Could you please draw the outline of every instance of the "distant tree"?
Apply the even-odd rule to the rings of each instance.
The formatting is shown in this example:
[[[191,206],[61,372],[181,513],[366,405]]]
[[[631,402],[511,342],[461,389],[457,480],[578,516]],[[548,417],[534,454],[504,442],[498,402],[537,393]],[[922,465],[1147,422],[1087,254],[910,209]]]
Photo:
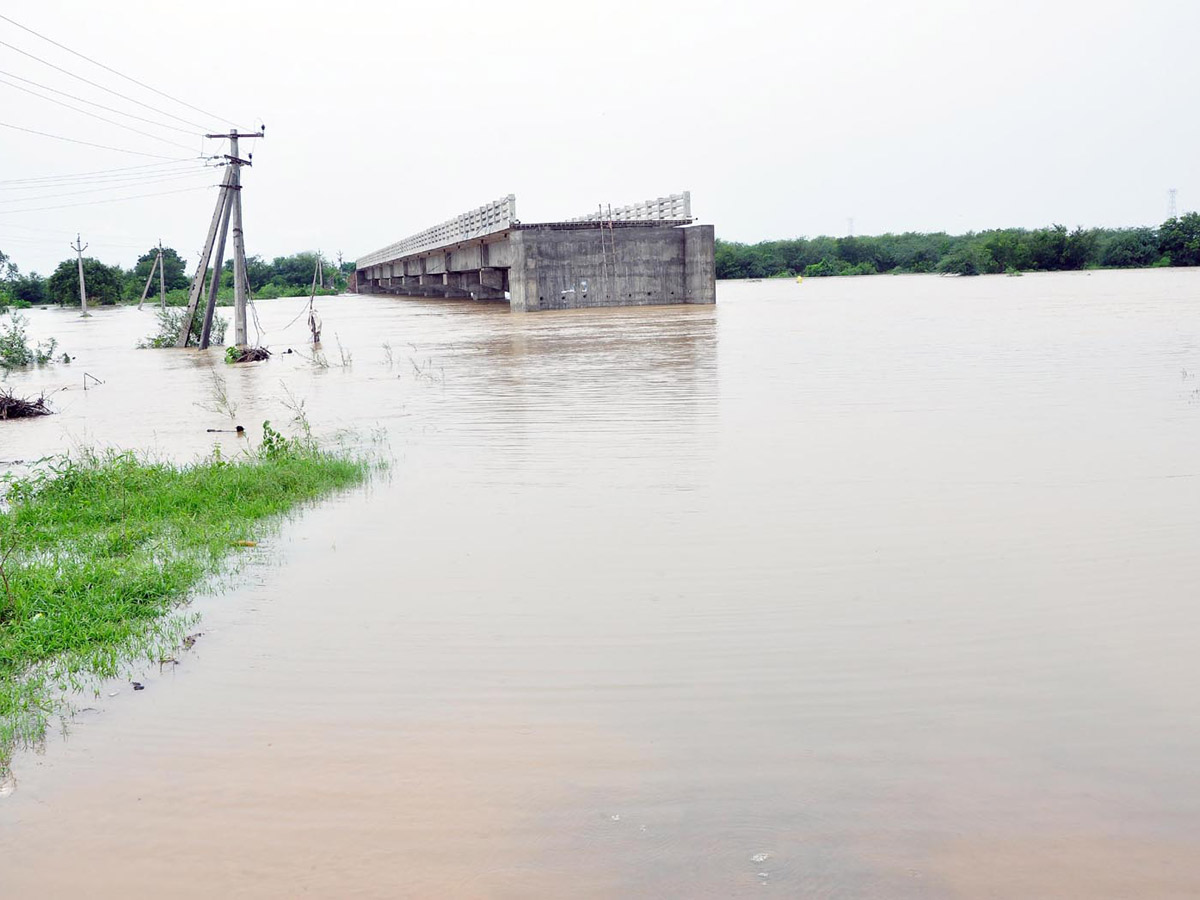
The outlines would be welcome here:
[[[1050,271],[1061,269],[1067,241],[1067,229],[1061,225],[1055,225],[1048,229],[1037,229],[1029,234],[1028,241],[1032,268]]]
[[[26,276],[18,276],[9,283],[9,290],[14,299],[34,304],[44,303],[47,299],[45,279],[41,278],[35,271]]]
[[[938,270],[943,273],[973,276],[983,274],[992,270],[994,262],[988,250],[979,243],[965,243],[954,250],[939,263]]]
[[[91,257],[82,259],[88,300],[104,304],[115,304],[121,299],[124,273],[120,268],[106,265]],[[47,281],[46,292],[50,301],[68,305],[79,302],[78,270],[76,258],[62,261]]]
[[[191,284],[186,272],[186,262],[172,247],[163,247],[165,286],[167,290],[186,288]],[[158,251],[158,247],[153,247],[139,258],[132,272],[137,284],[137,290],[139,295],[156,260]],[[156,272],[155,280],[157,286],[158,277]]]
[[[1120,268],[1149,266],[1162,255],[1159,248],[1159,237],[1153,228],[1133,228],[1113,231],[1101,245],[1099,261],[1102,266]]]
[[[1200,265],[1200,212],[1189,212],[1182,216],[1167,220],[1159,229],[1159,248],[1161,253],[1170,257],[1171,266],[1191,266]]]
[[[16,265],[11,260],[9,256],[0,250],[0,283],[8,282],[17,277],[19,273]]]
[[[1082,269],[1089,264],[1094,265],[1098,263],[1098,232],[1078,227],[1066,237],[1061,257],[1061,265],[1063,269],[1074,270]]]
[[[247,275],[252,291],[257,291],[271,280],[274,274],[272,267],[259,256],[255,255],[247,258]]]

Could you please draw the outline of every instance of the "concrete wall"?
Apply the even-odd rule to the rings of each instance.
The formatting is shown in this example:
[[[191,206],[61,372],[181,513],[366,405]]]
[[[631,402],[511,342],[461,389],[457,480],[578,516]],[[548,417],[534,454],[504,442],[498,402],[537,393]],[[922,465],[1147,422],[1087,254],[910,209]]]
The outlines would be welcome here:
[[[509,233],[514,256],[510,272],[512,309],[516,311],[715,302],[715,271],[712,260],[713,242],[711,225],[690,227],[647,227],[606,229],[590,226],[576,229],[526,228]],[[712,281],[711,287],[705,283],[706,272]]]
[[[678,229],[684,234],[685,250],[685,302],[697,304],[716,304],[715,281],[715,228],[711,225],[693,225]]]

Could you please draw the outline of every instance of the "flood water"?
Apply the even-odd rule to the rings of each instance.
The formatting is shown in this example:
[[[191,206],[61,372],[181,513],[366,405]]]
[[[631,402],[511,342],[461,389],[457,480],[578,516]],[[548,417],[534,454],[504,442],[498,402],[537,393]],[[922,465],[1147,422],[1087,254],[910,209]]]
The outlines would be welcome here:
[[[152,325],[151,310],[27,311],[34,333],[56,335],[75,362],[9,378],[19,394],[54,388],[58,416],[2,425],[0,460],[30,459],[77,444],[142,448],[183,460],[239,443],[205,428],[289,423],[285,385],[326,440],[350,428],[392,460],[388,473],[288,520],[229,591],[197,598],[204,635],[176,668],[146,673],[144,692],[116,682],[39,752],[16,756],[17,791],[0,800],[0,897],[458,897],[1182,898],[1200,896],[1200,607],[1200,316],[1200,270],[945,279],[919,276],[719,284],[717,307],[509,314],[504,306],[378,297],[321,298],[328,369],[292,353],[250,367],[225,367],[218,353],[131,350]],[[303,299],[257,304],[270,347],[304,349]],[[225,377],[235,417],[211,411],[213,371]]]

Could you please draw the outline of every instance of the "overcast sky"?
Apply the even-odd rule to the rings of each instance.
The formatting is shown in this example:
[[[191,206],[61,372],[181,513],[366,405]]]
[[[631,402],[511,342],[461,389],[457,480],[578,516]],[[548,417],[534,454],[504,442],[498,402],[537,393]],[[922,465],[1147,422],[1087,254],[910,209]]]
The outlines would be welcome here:
[[[267,256],[316,249],[353,258],[511,192],[523,221],[548,221],[683,190],[692,191],[693,212],[724,238],[743,241],[847,233],[917,230],[962,231],[1002,226],[1159,224],[1167,214],[1168,188],[1177,187],[1180,210],[1200,208],[1200,120],[1194,107],[1200,84],[1200,2],[1194,0],[983,2],[660,2],[354,2],[318,4],[212,0],[203,4],[10,0],[0,13],[210,115],[153,94],[0,19],[0,40],[155,108],[113,96],[0,44],[0,123],[175,159],[223,151],[197,137],[201,128],[268,126],[244,179],[247,252]],[[72,144],[0,126],[0,247],[24,270],[52,271],[78,229],[93,256],[126,266],[160,237],[194,263],[211,215],[219,172],[191,164]],[[20,78],[143,117],[146,122],[83,106],[161,139],[132,133],[19,91],[11,83],[46,93]],[[163,168],[130,170],[114,180],[20,182],[26,179],[161,163]],[[179,192],[106,204],[94,201],[167,191]]]

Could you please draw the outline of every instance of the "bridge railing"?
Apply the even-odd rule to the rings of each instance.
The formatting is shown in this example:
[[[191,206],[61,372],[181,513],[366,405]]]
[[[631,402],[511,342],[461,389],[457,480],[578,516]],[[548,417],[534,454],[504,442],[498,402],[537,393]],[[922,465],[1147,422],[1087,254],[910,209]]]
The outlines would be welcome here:
[[[505,230],[516,221],[516,196],[511,194],[498,200],[469,211],[360,258],[355,263],[359,269],[431,250]]]
[[[615,209],[595,212],[569,220],[575,222],[600,221],[646,221],[691,219],[690,191],[680,193],[632,204]]]

